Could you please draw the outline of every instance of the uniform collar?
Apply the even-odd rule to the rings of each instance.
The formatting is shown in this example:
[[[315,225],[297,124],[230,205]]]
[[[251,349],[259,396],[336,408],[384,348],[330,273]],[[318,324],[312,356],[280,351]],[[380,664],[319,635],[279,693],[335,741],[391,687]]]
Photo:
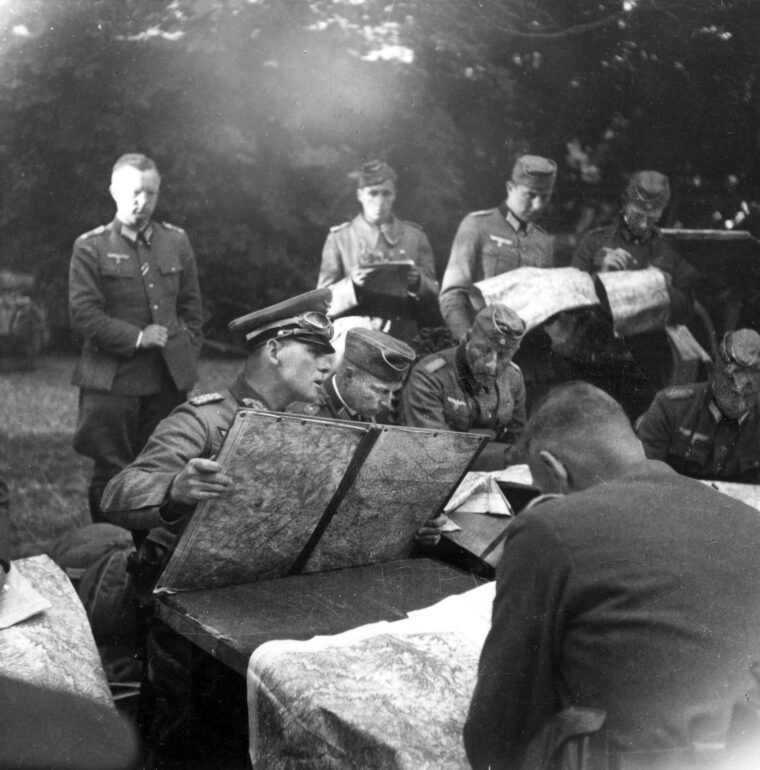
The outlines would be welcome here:
[[[391,246],[396,246],[400,242],[402,234],[401,222],[392,214],[390,219],[378,226],[370,224],[361,213],[355,218],[360,232],[370,238],[377,238],[381,236]]]
[[[335,374],[333,374],[324,386],[325,393],[328,400],[336,412],[343,410],[351,420],[359,421],[361,417],[357,411],[350,408],[342,396],[338,388]]]
[[[506,221],[509,226],[518,233],[522,233],[526,234],[530,232],[533,226],[531,222],[526,222],[517,217],[507,206],[506,202],[503,202],[499,207],[499,211]]]
[[[711,388],[709,391],[709,397],[708,410],[713,420],[716,424],[723,421],[741,426],[753,410],[751,409],[747,412],[737,419],[733,419],[726,416],[721,410],[712,394]]]
[[[239,405],[244,407],[268,410],[270,408],[264,399],[249,383],[242,372],[232,385],[228,389],[230,393]]]
[[[622,214],[619,218],[619,222],[618,229],[622,237],[627,243],[636,244],[643,244],[648,243],[656,239],[660,234],[660,229],[656,225],[645,237],[640,237],[633,234],[629,228]]]
[[[124,224],[117,218],[115,218],[113,224],[114,231],[135,245],[140,237],[149,247],[153,233],[153,226],[151,221],[140,231],[134,229]]]

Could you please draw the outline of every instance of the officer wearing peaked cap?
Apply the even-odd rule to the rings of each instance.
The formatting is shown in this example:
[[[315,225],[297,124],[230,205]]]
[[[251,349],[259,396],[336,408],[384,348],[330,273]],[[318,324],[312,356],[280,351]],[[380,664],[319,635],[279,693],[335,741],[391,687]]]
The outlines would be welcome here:
[[[227,494],[233,485],[215,458],[238,410],[245,407],[282,411],[291,401],[317,402],[322,386],[331,369],[333,327],[324,313],[331,297],[329,289],[312,291],[231,321],[230,328],[244,336],[248,352],[241,374],[227,389],[188,400],[160,423],[137,458],[109,482],[103,497],[102,508],[111,521],[134,531],[142,542],[137,556],[136,583],[149,596],[177,531],[198,503]],[[185,650],[172,664],[181,672],[183,660],[193,656],[167,628],[157,624],[151,628],[147,649],[162,652],[147,662],[156,694],[156,709],[151,722],[151,742],[176,762],[195,760],[187,754],[197,747],[185,746],[187,725],[193,717],[193,699],[187,696],[188,679],[166,668],[165,662],[178,647]]]
[[[507,199],[497,208],[470,213],[462,221],[453,241],[449,261],[441,283],[440,310],[455,339],[461,339],[472,323],[474,315],[468,294],[474,283],[523,266],[547,268],[554,266],[553,238],[535,224],[550,202],[556,179],[557,167],[553,160],[533,155],[522,155],[515,163],[509,180],[506,184]]]
[[[317,287],[330,287],[334,294],[329,316],[336,320],[336,335],[342,336],[349,327],[362,326],[383,331],[408,342],[416,335],[420,320],[436,306],[439,287],[436,279],[432,250],[426,235],[419,226],[396,217],[392,210],[396,195],[397,174],[387,163],[373,159],[348,176],[357,182],[357,197],[363,211],[349,222],[332,228],[324,245]],[[397,263],[395,268],[387,263]]]
[[[760,335],[753,330],[742,329],[725,333],[710,381],[668,388],[660,392],[638,423],[637,433],[649,458],[665,461],[680,473],[687,476],[750,483],[760,483],[760,410],[757,405],[760,394]]]
[[[477,312],[471,329],[459,345],[424,358],[415,365],[402,392],[402,414],[405,425],[428,428],[442,428],[455,431],[484,433],[493,439],[477,460],[476,469],[491,470],[504,467],[506,463],[516,461],[516,445],[523,431],[526,418],[525,407],[525,387],[521,370],[511,361],[526,331],[525,323],[514,311],[503,305],[491,305]]]

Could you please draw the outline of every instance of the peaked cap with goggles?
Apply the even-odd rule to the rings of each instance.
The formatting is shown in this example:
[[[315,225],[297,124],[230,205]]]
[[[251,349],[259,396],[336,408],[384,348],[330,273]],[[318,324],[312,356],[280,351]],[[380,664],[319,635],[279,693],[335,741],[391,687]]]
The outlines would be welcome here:
[[[330,354],[335,352],[330,342],[333,336],[333,327],[326,314],[332,297],[331,289],[327,288],[310,291],[266,308],[253,312],[230,321],[228,328],[232,331],[244,334],[248,349],[252,349],[261,345],[271,339],[293,339],[297,341],[318,345]]]

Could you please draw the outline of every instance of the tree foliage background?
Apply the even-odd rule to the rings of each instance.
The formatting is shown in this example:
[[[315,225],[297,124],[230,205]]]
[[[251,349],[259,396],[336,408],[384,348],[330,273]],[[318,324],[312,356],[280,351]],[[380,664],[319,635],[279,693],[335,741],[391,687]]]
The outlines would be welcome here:
[[[327,229],[356,214],[355,190],[345,175],[366,158],[387,159],[401,175],[397,213],[422,225],[429,235],[442,273],[455,227],[467,211],[498,204],[514,155],[527,150],[555,158],[560,166],[559,184],[545,226],[569,249],[574,235],[615,211],[626,173],[652,166],[670,174],[674,195],[669,221],[693,227],[738,226],[758,199],[760,132],[760,3],[747,0],[236,0],[0,0],[0,164],[0,268],[32,270],[59,336],[66,330],[67,263],[75,236],[112,218],[108,187],[111,164],[124,151],[141,151],[155,158],[164,176],[159,216],[187,228],[198,257],[210,335],[222,337],[229,318],[314,286]]]

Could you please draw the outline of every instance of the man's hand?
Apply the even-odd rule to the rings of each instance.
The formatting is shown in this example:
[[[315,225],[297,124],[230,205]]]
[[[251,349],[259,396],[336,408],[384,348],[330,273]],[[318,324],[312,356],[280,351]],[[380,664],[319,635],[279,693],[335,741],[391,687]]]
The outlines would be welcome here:
[[[350,275],[352,282],[359,287],[363,287],[366,283],[368,278],[373,272],[375,268],[371,266],[356,266],[351,270]]]
[[[427,521],[418,529],[415,535],[415,541],[420,545],[424,547],[432,547],[438,544],[442,533],[442,529],[447,520],[445,514],[441,514],[435,518]]]
[[[194,505],[202,501],[219,497],[231,490],[233,483],[231,478],[221,473],[221,465],[217,462],[209,459],[199,458],[190,459],[184,469],[174,478],[169,495],[172,502],[187,505]]]
[[[411,293],[415,294],[419,291],[421,283],[421,275],[418,268],[415,266],[410,266],[407,275],[407,288]]]
[[[142,335],[139,346],[141,348],[151,348],[155,347],[162,348],[165,346],[168,339],[168,331],[166,327],[156,324],[151,324],[142,329]]]
[[[630,253],[624,249],[620,248],[615,248],[603,247],[603,255],[600,268],[600,272],[617,271],[626,270],[632,261],[632,257]]]

